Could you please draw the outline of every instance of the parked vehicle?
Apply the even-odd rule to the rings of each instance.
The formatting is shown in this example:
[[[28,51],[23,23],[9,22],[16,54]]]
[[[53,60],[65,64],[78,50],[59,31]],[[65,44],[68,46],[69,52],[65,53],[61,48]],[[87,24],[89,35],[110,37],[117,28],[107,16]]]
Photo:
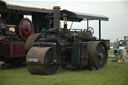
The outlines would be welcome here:
[[[31,34],[36,33],[33,36],[33,40],[39,36],[39,34],[44,27],[46,28],[47,23],[46,18],[45,18],[47,14],[53,11],[52,9],[43,8],[33,7],[26,5],[28,6],[22,5],[23,6],[6,1],[0,0],[0,61],[2,61],[6,63],[7,64],[14,64],[12,65],[23,64],[21,63],[25,62],[25,55],[27,51],[28,47],[26,46],[25,45],[27,39]],[[29,18],[25,18],[26,15]],[[31,44],[32,42],[28,43]]]
[[[55,6],[53,12],[48,14],[46,19],[50,21],[47,23],[48,29],[44,28],[41,33],[41,36],[34,42],[32,47],[28,52],[26,58],[27,69],[28,69],[30,73],[35,74],[44,74],[42,75],[55,74],[58,70],[60,65],[61,66],[65,68],[84,68],[87,66],[91,67],[95,67],[97,69],[103,68],[106,65],[108,57],[108,50],[110,46],[109,41],[110,40],[105,40],[101,39],[101,21],[108,21],[108,17],[95,15],[89,14],[78,13],[66,10],[60,10],[60,7],[56,6]],[[68,21],[75,22],[80,22],[84,20],[87,21],[87,29],[86,27],[82,29],[72,28],[72,26],[69,27],[71,28],[67,28],[68,22]],[[93,34],[94,34],[94,30],[93,27],[90,26],[89,23],[90,20],[95,20],[99,21],[99,39],[96,38]],[[63,28],[60,27],[60,21],[63,21],[64,23]],[[33,33],[27,40],[27,42],[31,41],[32,39]]]

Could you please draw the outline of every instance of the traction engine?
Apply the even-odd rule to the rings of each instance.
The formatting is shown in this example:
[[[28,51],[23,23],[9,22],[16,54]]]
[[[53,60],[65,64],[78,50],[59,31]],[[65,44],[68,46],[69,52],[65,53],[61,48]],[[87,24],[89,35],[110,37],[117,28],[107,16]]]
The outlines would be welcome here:
[[[4,21],[1,17],[0,20],[0,60],[6,62],[4,63],[13,64],[20,64],[24,62],[25,60],[25,42],[26,40],[29,36],[30,35],[34,32],[33,25],[31,21],[27,18],[25,18],[20,21],[18,26],[16,25],[14,25],[6,24],[5,19]]]

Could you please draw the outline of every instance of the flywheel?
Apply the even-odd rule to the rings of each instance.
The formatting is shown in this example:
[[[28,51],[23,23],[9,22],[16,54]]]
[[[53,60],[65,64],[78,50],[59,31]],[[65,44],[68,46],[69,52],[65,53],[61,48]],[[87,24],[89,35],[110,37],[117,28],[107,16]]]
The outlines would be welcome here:
[[[104,43],[100,41],[92,41],[88,42],[88,50],[89,62],[89,66],[93,66],[97,68],[95,69],[99,69],[102,68],[106,65],[108,57],[108,54],[107,49]]]
[[[26,58],[27,69],[28,69],[30,73],[35,74],[40,74],[45,75],[54,74],[58,71],[59,65],[58,63],[57,65],[57,60],[54,56],[54,52],[52,48],[50,47],[32,47],[28,52]]]
[[[24,40],[26,40],[29,36],[30,35],[34,32],[34,28],[32,22],[27,18],[23,18],[25,19],[22,19],[19,25],[19,31],[20,37]]]

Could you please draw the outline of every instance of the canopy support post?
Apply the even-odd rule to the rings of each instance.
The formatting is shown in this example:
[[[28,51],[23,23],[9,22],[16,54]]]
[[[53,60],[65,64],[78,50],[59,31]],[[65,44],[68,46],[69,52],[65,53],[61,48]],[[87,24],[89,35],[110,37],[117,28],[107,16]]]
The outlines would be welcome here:
[[[89,26],[89,20],[87,18],[87,29]]]
[[[101,40],[101,20],[99,20],[99,40]]]

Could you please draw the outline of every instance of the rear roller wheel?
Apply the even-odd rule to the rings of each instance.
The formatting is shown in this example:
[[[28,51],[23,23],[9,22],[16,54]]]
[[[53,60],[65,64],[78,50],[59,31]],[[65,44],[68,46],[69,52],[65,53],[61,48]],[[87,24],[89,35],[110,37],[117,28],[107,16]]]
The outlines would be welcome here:
[[[28,51],[26,59],[27,66],[27,70],[28,69],[30,73],[35,74],[42,74],[43,75],[54,74],[58,71],[59,65],[57,63],[57,59],[56,58],[58,57],[54,57],[54,52],[52,48],[50,47],[33,47]]]
[[[88,51],[89,61],[89,65],[92,66],[96,67],[96,69],[98,69],[102,68],[106,65],[108,57],[108,54],[107,49],[104,43],[99,41],[90,41],[88,44]]]
[[[25,46],[25,51],[27,52],[33,45],[33,43],[37,41],[38,40],[39,40],[41,33],[34,33],[30,35],[26,41]]]

